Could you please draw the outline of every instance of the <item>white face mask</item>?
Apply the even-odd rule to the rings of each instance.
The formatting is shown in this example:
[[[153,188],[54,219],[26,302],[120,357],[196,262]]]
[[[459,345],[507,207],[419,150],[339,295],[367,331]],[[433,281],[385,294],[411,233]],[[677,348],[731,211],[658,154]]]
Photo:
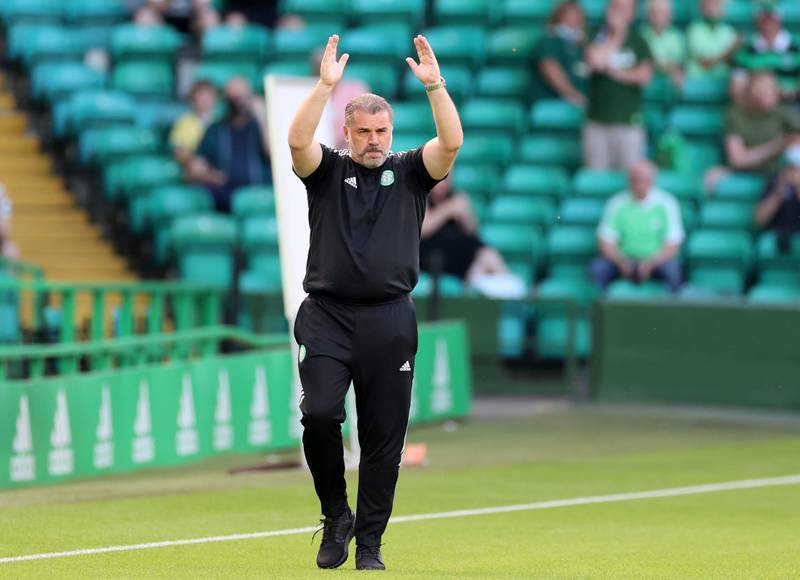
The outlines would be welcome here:
[[[800,167],[800,145],[790,145],[786,150],[784,154],[784,158],[787,164],[796,167]]]
[[[583,31],[564,25],[558,25],[555,30],[556,34],[565,40],[574,43],[578,43],[582,41],[584,36]]]

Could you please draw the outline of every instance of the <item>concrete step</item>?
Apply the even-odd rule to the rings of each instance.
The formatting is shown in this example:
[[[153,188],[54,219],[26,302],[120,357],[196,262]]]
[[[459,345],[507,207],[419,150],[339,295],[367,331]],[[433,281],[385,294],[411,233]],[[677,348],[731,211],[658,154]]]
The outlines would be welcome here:
[[[52,171],[53,167],[52,162],[48,157],[38,154],[23,154],[5,153],[0,156],[0,176],[23,174],[30,174],[37,177],[42,174],[49,175]]]
[[[12,133],[23,134],[27,127],[27,119],[23,114],[16,112],[0,115],[0,134],[8,135]]]

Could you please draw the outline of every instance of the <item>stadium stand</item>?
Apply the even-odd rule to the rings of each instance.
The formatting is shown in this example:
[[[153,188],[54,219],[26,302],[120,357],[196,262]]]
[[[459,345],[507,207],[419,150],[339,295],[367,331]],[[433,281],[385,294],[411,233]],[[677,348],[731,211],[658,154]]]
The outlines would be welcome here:
[[[274,196],[270,187],[244,188],[234,194],[232,217],[213,216],[203,189],[183,184],[181,169],[172,159],[165,139],[170,126],[188,107],[181,86],[202,78],[220,86],[235,75],[245,76],[260,90],[262,73],[308,74],[313,55],[332,31],[342,34],[342,48],[353,55],[346,74],[390,98],[395,108],[395,150],[418,146],[435,132],[423,90],[403,64],[415,32],[424,31],[434,48],[465,125],[465,143],[454,170],[455,186],[468,192],[481,222],[480,236],[500,250],[514,271],[522,272],[533,293],[542,297],[569,296],[582,307],[577,329],[578,351],[584,356],[590,349],[587,309],[597,293],[587,288],[586,265],[596,251],[595,230],[605,199],[626,187],[623,173],[582,169],[580,137],[584,110],[562,100],[530,100],[531,63],[556,1],[510,0],[283,0],[279,13],[300,18],[305,27],[216,26],[195,39],[166,24],[137,26],[122,0],[9,0],[0,7],[0,24],[6,39],[7,85],[32,117],[45,145],[70,188],[142,275],[173,274],[246,293],[277,290],[279,270],[274,237]],[[732,294],[746,300],[796,300],[800,281],[798,244],[788,253],[778,251],[773,232],[756,232],[751,211],[764,190],[764,175],[730,173],[713,184],[703,181],[708,170],[721,163],[724,113],[729,102],[727,77],[688,77],[680,88],[658,75],[646,90],[644,114],[652,156],[661,162],[658,185],[679,198],[688,237],[682,258],[689,287],[680,297]],[[26,123],[8,94],[0,95],[0,150],[12,156],[5,182],[18,209],[15,226],[24,258],[42,264],[50,276],[131,278],[131,272],[85,220],[31,138],[23,135]],[[536,314],[531,332],[543,357],[564,356],[566,319],[557,309]],[[744,38],[754,33],[757,1],[729,0],[724,17]],[[616,283],[608,293],[612,298],[663,299],[661,286]],[[800,33],[800,11],[793,0],[780,0],[775,4],[792,35]],[[697,2],[674,2],[674,24],[682,28],[698,17]],[[603,18],[605,0],[581,0],[590,29]],[[464,295],[470,289],[445,278],[440,288],[444,295]],[[431,282],[424,276],[415,295],[426,296]],[[70,266],[58,256],[68,251],[80,256]]]

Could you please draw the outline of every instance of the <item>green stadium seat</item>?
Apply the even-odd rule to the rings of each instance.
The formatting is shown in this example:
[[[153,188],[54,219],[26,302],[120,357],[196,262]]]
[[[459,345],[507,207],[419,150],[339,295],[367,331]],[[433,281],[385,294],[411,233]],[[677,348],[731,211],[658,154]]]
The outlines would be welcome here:
[[[207,190],[201,186],[179,185],[169,185],[155,188],[149,192],[146,215],[146,219],[153,233],[153,259],[157,265],[162,266],[168,263],[172,259],[174,250],[172,243],[171,228],[173,222],[178,218],[198,214],[205,214],[213,211],[213,201]]]
[[[0,17],[6,26],[19,25],[29,25],[56,24],[60,23],[62,15],[62,2],[58,0],[6,0],[0,4]]]
[[[170,129],[177,119],[185,113],[190,110],[187,101],[145,101],[138,103],[136,113],[135,120],[136,124],[142,127],[154,129],[164,132]]]
[[[757,240],[757,261],[759,280],[763,282],[772,281],[780,281],[800,279],[800,235],[794,235],[789,242],[789,246],[786,252],[780,252],[778,245],[778,237],[775,231],[764,231]]]
[[[259,257],[263,257],[265,253],[269,255],[278,255],[278,226],[275,216],[258,215],[246,218],[242,223],[240,235],[240,242],[248,261],[248,265],[251,270],[259,270],[257,262]]]
[[[652,104],[664,106],[669,106],[676,100],[676,91],[675,86],[668,75],[657,73],[653,75],[651,82],[646,85],[644,89],[644,97],[647,104]]]
[[[388,22],[405,24],[414,30],[421,24],[425,14],[426,4],[425,0],[352,0],[352,15],[360,25],[375,24],[382,24]],[[438,46],[433,41],[432,46]]]
[[[449,64],[441,67],[441,72],[446,80],[448,92],[457,104],[462,101],[472,94],[474,87],[473,73],[470,67],[465,65]],[[410,69],[405,64],[406,68],[403,77],[402,85],[405,98],[413,100],[422,100],[427,103],[428,99],[423,84],[415,77]]]
[[[540,29],[520,26],[519,23],[514,23],[513,27],[500,28],[491,31],[487,39],[487,60],[490,65],[528,65],[533,56],[538,41],[541,35]]]
[[[550,200],[546,199],[515,196],[500,196],[493,199],[491,203],[488,218],[493,224],[526,224],[535,225],[546,229],[554,224],[556,213],[555,204]]]
[[[72,25],[84,27],[88,26],[111,25],[122,22],[127,17],[127,8],[125,0],[67,0],[63,5],[63,14],[66,21]]]
[[[92,90],[78,92],[71,95],[66,103],[59,103],[54,113],[54,131],[57,136],[71,136],[91,127],[134,123],[137,115],[137,103],[131,95],[117,91]]]
[[[723,160],[721,147],[717,144],[701,143],[695,143],[689,142],[686,147],[687,151],[687,156],[690,162],[690,173],[701,178],[709,168],[716,166],[721,165]]]
[[[595,228],[576,226],[561,225],[550,229],[548,233],[546,242],[552,275],[552,267],[566,265],[583,268],[583,272],[591,259],[597,255],[598,249]]]
[[[477,163],[492,164],[504,166],[512,160],[514,144],[513,140],[509,135],[495,134],[486,135],[482,134],[467,133],[458,157],[459,161],[465,163]]]
[[[307,63],[307,66],[310,72],[312,56],[315,52],[324,50],[328,35],[325,31],[308,26],[302,29],[276,29],[273,34],[273,58],[278,62],[289,60],[294,61],[301,60]],[[327,0],[318,0],[324,4]],[[298,0],[304,3],[306,0]]]
[[[800,304],[800,285],[774,284],[769,284],[761,283],[751,288],[747,295],[748,302],[755,304],[790,304],[794,306]]]
[[[585,168],[579,170],[575,175],[573,181],[573,190],[575,195],[583,197],[595,197],[608,198],[628,188],[628,182],[627,177],[624,171],[616,170],[598,170]]]
[[[429,103],[412,101],[412,102],[401,101],[393,104],[393,116],[394,134],[411,132],[435,134],[435,127]]]
[[[81,52],[85,53],[92,49],[98,49],[108,52],[111,42],[111,38],[116,25],[94,25],[92,26],[81,26],[79,30],[79,34],[76,34],[75,43],[78,48]]]
[[[585,13],[587,22],[590,24],[599,24],[603,19],[607,3],[607,0],[580,0]]]
[[[523,26],[544,26],[548,21],[553,9],[557,3],[556,0],[539,0],[535,1],[527,0],[503,0],[501,7],[501,19],[506,25]]]
[[[529,70],[525,68],[513,67],[493,67],[489,66],[482,69],[478,74],[476,81],[476,95],[485,98],[507,98],[525,100],[530,92],[531,77]]]
[[[439,292],[442,297],[455,297],[462,296],[465,291],[464,282],[459,278],[449,274],[442,274],[439,278]],[[419,276],[418,283],[412,291],[412,296],[416,298],[428,297],[432,294],[433,288],[433,278],[429,272],[422,271]]]
[[[727,298],[732,298],[732,296],[727,296],[718,292],[712,288],[708,288],[700,286],[696,286],[691,283],[686,283],[681,288],[677,296],[678,299],[683,302],[694,302],[711,303],[718,302]]]
[[[443,25],[461,25],[480,26],[488,29],[495,23],[498,17],[497,4],[496,0],[434,0],[432,13],[436,23]]]
[[[436,53],[437,60],[446,68],[446,64],[457,64],[472,67],[476,70],[485,63],[487,38],[485,28],[472,26],[440,26],[427,29],[423,33],[429,41]]]
[[[351,29],[342,35],[339,47],[339,53],[349,53],[353,63],[381,64],[385,67],[389,63],[402,63],[405,57],[413,53],[411,28],[402,24],[384,24]]]
[[[717,200],[711,200],[703,204],[700,214],[700,222],[703,227],[709,229],[748,230],[752,230],[755,225],[753,215],[753,207],[749,204]]]
[[[82,163],[95,163],[103,165],[125,159],[130,156],[155,154],[159,152],[162,145],[160,136],[155,130],[134,126],[125,125],[119,126],[92,128],[82,132],[79,136],[79,158]]]
[[[659,171],[656,178],[656,186],[681,200],[698,201],[702,196],[702,183],[701,179],[693,175],[686,175],[678,172],[670,171]]]
[[[234,77],[242,77],[248,80],[252,88],[256,91],[260,91],[262,84],[259,67],[257,63],[253,62],[241,62],[237,63],[217,62],[203,62],[194,69],[193,75],[194,81],[204,80],[210,82],[219,89],[223,89],[226,84]]]
[[[567,132],[574,133],[580,131],[584,118],[584,113],[582,109],[564,101],[546,99],[535,102],[531,109],[531,128],[538,132],[551,131]]]
[[[569,300],[574,302],[572,315],[575,316],[575,354],[582,358],[588,356],[591,350],[591,328],[587,311],[590,305],[599,294],[598,289],[585,278],[548,278],[539,285],[536,292],[536,298],[551,300]],[[561,359],[566,357],[568,349],[569,326],[568,309],[566,304],[544,304],[538,305],[535,337],[537,355],[541,358],[550,358]]]
[[[670,116],[668,125],[671,129],[676,130],[688,138],[695,138],[718,142],[723,135],[724,123],[724,110],[720,107],[714,107],[691,105],[681,105],[674,108]]]
[[[699,219],[697,207],[694,201],[684,199],[680,199],[679,203],[683,225],[686,232],[689,232],[693,230],[697,224]]]
[[[311,75],[311,64],[308,59],[300,59],[296,60],[276,61],[271,62],[264,67],[261,76],[263,78],[270,74],[282,76],[307,77]]]
[[[550,317],[539,320],[536,324],[535,341],[536,354],[541,359],[553,359],[562,360],[567,357],[568,349],[569,326],[567,320],[562,318]],[[575,331],[573,351],[574,355],[581,359],[589,357],[591,353],[592,338],[591,321],[585,317],[579,317],[575,322]]]
[[[670,297],[671,293],[665,284],[659,281],[653,280],[641,283],[636,283],[623,279],[618,279],[611,283],[608,288],[605,295],[607,299],[618,300],[641,300],[645,301],[654,300],[662,300]]]
[[[383,96],[389,100],[393,100],[398,91],[399,85],[399,74],[397,69],[381,64],[357,63],[349,63],[345,69],[344,74],[344,79],[357,79],[367,84],[372,92]]]
[[[538,228],[532,225],[506,224],[487,224],[480,228],[480,237],[488,245],[499,251],[507,261],[523,262],[536,268],[543,251],[543,240]]]
[[[750,31],[754,29],[755,25],[755,19],[757,3],[746,0],[734,0],[724,4],[724,13],[723,20],[737,28],[744,31]]]
[[[519,134],[525,131],[525,108],[521,102],[503,99],[473,98],[461,107],[460,113],[461,119],[465,132],[476,131],[491,131],[509,135]]]
[[[688,282],[690,286],[704,290],[718,296],[737,296],[742,293],[744,285],[744,275],[739,269],[735,268],[716,266],[718,267],[705,267],[693,268],[690,272],[688,278]]]
[[[498,190],[498,185],[502,178],[501,171],[497,165],[484,162],[469,164],[459,157],[453,170],[453,179],[454,187],[467,192],[471,195],[489,197]]]
[[[692,269],[699,267],[726,267],[733,268],[744,274],[748,272],[750,267],[753,253],[752,240],[750,234],[744,231],[721,231],[702,229],[696,231],[689,237],[686,254]]]
[[[171,234],[176,253],[178,266],[181,278],[186,281],[206,285],[223,290],[230,290],[233,281],[234,261],[234,251],[237,240],[237,228],[234,220],[230,217],[216,214],[205,214],[178,218],[171,227]]]
[[[301,17],[310,26],[315,25],[324,25],[330,27],[332,31],[343,30],[350,13],[351,0],[284,0],[281,7],[284,14],[293,14]]]
[[[204,62],[218,62],[233,63],[244,62],[248,63],[265,61],[269,56],[270,40],[268,29],[255,25],[249,25],[242,27],[218,26],[204,33],[201,44]]]
[[[231,202],[232,214],[240,224],[249,217],[269,217],[274,218],[276,214],[274,192],[272,186],[268,185],[252,185],[239,188],[234,193]]]
[[[756,202],[762,196],[766,183],[766,179],[761,175],[741,173],[731,173],[717,182],[714,188],[713,193],[717,198],[730,201]]]
[[[33,98],[42,98],[52,102],[59,100],[67,99],[70,94],[81,90],[100,89],[104,87],[106,80],[105,74],[80,63],[70,62],[62,63],[45,63],[35,66],[31,73],[31,87]]]
[[[104,193],[111,199],[135,199],[137,193],[145,190],[149,190],[161,185],[178,184],[182,181],[182,171],[179,165],[170,158],[159,156],[143,156],[141,157],[130,157],[120,162],[109,165],[105,173],[105,184]]]
[[[565,196],[569,188],[569,179],[565,169],[516,164],[509,167],[502,181],[501,190],[506,195],[528,196],[549,198],[556,200]]]
[[[681,90],[680,97],[683,102],[687,104],[708,105],[722,105],[727,103],[729,99],[728,91],[729,89],[729,81],[726,77],[702,76],[688,76],[685,80]]]
[[[426,143],[433,135],[428,133],[401,133],[401,134],[393,136],[392,147],[392,151],[398,152],[412,150],[420,147]]]
[[[139,98],[153,98],[163,99],[168,98],[174,94],[174,77],[171,64],[163,62],[139,62],[127,61],[114,66],[111,77],[112,88],[129,93]]]
[[[21,27],[14,27],[10,41],[15,47],[11,54],[17,53],[25,67],[29,69],[40,63],[49,62],[65,62],[69,61],[76,62],[82,58],[83,54],[82,46],[78,42],[78,33],[67,28],[57,26],[22,28],[24,37],[12,36]]]
[[[111,53],[115,63],[127,60],[153,60],[169,62],[174,62],[178,49],[182,43],[180,35],[171,27],[166,25],[158,26],[139,26],[132,24],[123,24],[114,30],[111,39]]]
[[[558,136],[535,135],[525,135],[519,144],[519,152],[517,160],[521,162],[543,166],[549,166],[564,167],[571,170],[581,166],[581,144],[576,140]]]
[[[589,198],[567,197],[562,203],[558,211],[557,219],[559,224],[565,226],[583,226],[596,227],[599,223],[605,207],[605,200],[598,198]]]

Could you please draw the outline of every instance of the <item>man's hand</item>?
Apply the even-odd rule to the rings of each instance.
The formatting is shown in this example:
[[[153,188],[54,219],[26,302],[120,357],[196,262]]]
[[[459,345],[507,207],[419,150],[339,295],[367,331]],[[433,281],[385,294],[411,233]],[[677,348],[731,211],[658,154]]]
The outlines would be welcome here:
[[[334,86],[341,80],[345,66],[349,58],[349,54],[343,53],[337,62],[336,55],[339,40],[339,36],[335,34],[329,37],[321,62],[319,75],[322,83],[329,86]]]
[[[439,66],[433,51],[429,43],[425,37],[421,35],[417,35],[414,39],[414,43],[418,54],[419,64],[416,63],[413,58],[409,57],[405,59],[413,73],[424,85],[433,84],[439,82],[441,75]]]
[[[644,260],[638,264],[637,273],[639,282],[645,282],[651,278],[655,269],[655,263],[651,260]]]
[[[627,259],[621,259],[617,265],[618,268],[623,278],[628,279],[632,279],[635,272],[635,264],[631,261]]]

